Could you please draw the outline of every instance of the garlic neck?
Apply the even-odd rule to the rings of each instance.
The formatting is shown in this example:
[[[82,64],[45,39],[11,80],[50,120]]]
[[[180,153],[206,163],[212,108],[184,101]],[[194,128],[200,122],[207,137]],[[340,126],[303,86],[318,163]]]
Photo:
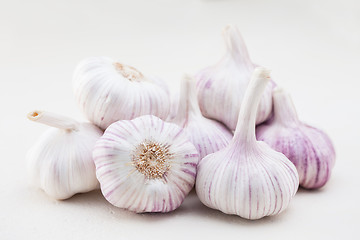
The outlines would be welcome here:
[[[279,87],[278,87],[273,90],[274,117],[274,121],[280,124],[290,127],[298,125],[300,121],[299,121],[297,113],[291,98],[289,94]]]
[[[239,67],[242,67],[249,70],[253,70],[254,66],[254,65],[251,61],[244,41],[237,27],[233,25],[229,25],[224,28],[223,33],[224,39],[227,47],[227,51],[229,55],[230,56],[237,62]]]
[[[68,131],[78,131],[79,129],[80,124],[76,121],[66,117],[56,114],[44,111],[33,111],[29,113],[28,112],[27,116],[29,120],[47,125],[53,127]]]
[[[178,110],[176,116],[173,121],[175,123],[181,125],[186,125],[187,122],[190,117],[199,116],[201,116],[201,111],[199,107],[197,96],[195,83],[195,79],[191,76],[190,75],[186,75],[182,78],[181,83],[180,94],[180,98]]]
[[[144,80],[144,77],[142,73],[133,67],[116,62],[113,64],[117,72],[121,74],[124,78],[126,78],[130,81],[140,81]]]
[[[257,67],[254,71],[244,96],[241,106],[237,124],[232,142],[230,143],[239,147],[246,146],[250,144],[254,144],[256,141],[255,131],[256,123],[256,119],[257,109],[261,99],[264,91],[270,79],[269,75],[270,71],[262,67]]]

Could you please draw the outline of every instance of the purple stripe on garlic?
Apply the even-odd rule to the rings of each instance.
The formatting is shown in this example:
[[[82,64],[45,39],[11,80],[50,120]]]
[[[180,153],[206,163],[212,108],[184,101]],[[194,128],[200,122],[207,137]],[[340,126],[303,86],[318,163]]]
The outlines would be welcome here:
[[[179,107],[175,118],[171,122],[175,123],[185,129],[185,130],[189,136],[190,140],[194,145],[198,151],[200,156],[200,160],[207,155],[220,150],[228,145],[232,138],[232,133],[222,124],[214,120],[208,119],[203,116],[200,110],[196,94],[196,90],[195,79],[189,75],[185,75],[181,81]]]
[[[160,80],[154,77],[145,76],[135,68],[116,62],[109,58],[105,57],[91,57],[80,62],[75,70],[73,77],[73,90],[78,103],[88,119],[90,121],[105,130],[111,123],[120,120],[127,120],[135,118],[142,115],[151,114],[157,116],[162,119],[166,119],[169,113],[169,92],[166,85]]]
[[[277,88],[273,91],[274,114],[274,118],[270,121],[257,127],[256,131],[257,139],[265,142],[274,149],[284,154],[293,162],[297,169],[300,180],[300,186],[310,189],[319,188],[325,185],[329,179],[335,162],[335,151],[332,143],[330,139],[325,133],[320,130],[302,123],[299,119],[290,96],[283,89]]]
[[[96,174],[101,186],[101,190],[106,199],[115,206],[139,213],[144,212],[167,212],[177,209],[194,185],[197,165],[199,156],[195,147],[188,139],[186,134],[183,129],[174,124],[165,122],[154,116],[146,115],[132,120],[124,120],[116,122],[110,125],[97,143],[93,152],[93,155],[96,167]]]
[[[215,65],[204,69],[195,76],[198,80],[197,86],[200,108],[204,116],[210,118],[217,120],[225,124],[229,129],[234,130],[236,126],[237,121],[242,101],[252,73],[256,66],[250,59],[247,49],[239,31],[236,26],[228,25],[223,31],[224,38],[227,49],[225,56]],[[256,119],[257,124],[263,122],[269,118],[272,108],[272,102],[271,93],[273,85],[270,81],[263,93],[257,112]]]
[[[266,216],[278,214],[286,208],[290,201],[297,191],[299,183],[298,174],[295,167],[284,154],[275,151],[263,142],[256,141],[255,134],[255,127],[257,108],[263,92],[268,85],[270,79],[269,75],[269,71],[263,68],[256,68],[244,97],[238,119],[238,122],[233,139],[227,147],[202,159],[198,166],[198,171],[196,181],[196,191],[202,203],[211,208],[217,209],[225,213],[238,215],[244,218],[251,219],[258,219]]]

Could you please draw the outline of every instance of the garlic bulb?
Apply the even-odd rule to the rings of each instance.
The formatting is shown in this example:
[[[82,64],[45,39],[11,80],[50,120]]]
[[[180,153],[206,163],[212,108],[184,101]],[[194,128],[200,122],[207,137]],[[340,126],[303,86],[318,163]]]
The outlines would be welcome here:
[[[196,191],[201,201],[207,206],[221,211],[228,214],[235,214],[248,219],[258,219],[265,216],[278,214],[286,208],[298,189],[299,179],[295,166],[282,154],[272,149],[264,142],[256,141],[255,134],[255,124],[256,112],[261,96],[269,81],[269,71],[263,68],[256,68],[253,75],[243,101],[239,115],[238,122],[233,139],[227,147],[217,152],[207,156],[199,163],[196,181]]]
[[[275,150],[283,153],[293,162],[297,169],[300,180],[300,186],[311,189],[323,187],[329,179],[335,160],[335,151],[332,143],[330,139],[325,133],[320,130],[300,122],[290,96],[280,88],[276,88],[273,93],[274,114],[274,118],[265,124],[259,126],[256,130],[257,139],[265,142]]]
[[[33,111],[28,114],[28,118],[33,121],[51,126],[56,128],[49,129],[29,151],[27,157],[28,168],[32,183],[36,186],[44,190],[47,194],[56,199],[67,199],[77,193],[81,193],[91,191],[98,188],[98,183],[95,173],[95,167],[92,157],[92,151],[95,144],[102,134],[102,131],[95,126],[89,123],[79,123],[73,120],[53,113],[38,111]]]
[[[169,110],[169,93],[166,85],[161,81],[155,78],[147,77],[134,68],[114,61],[106,57],[91,57],[80,62],[75,71],[73,78],[73,87],[74,93],[80,107],[91,122],[105,130],[111,123],[120,120],[128,120],[142,115],[151,114],[164,119],[168,116]]]
[[[225,124],[229,129],[234,130],[236,126],[241,104],[252,73],[256,66],[250,59],[244,42],[239,31],[235,26],[229,25],[223,31],[224,38],[227,48],[227,52],[220,62],[213,66],[205,68],[197,74],[198,83],[197,84],[199,104],[203,115],[209,118],[215,119]],[[270,82],[266,87],[259,105],[256,117],[256,125],[268,119],[272,109],[272,98],[271,94],[273,82]]]
[[[227,146],[232,138],[232,133],[222,124],[216,121],[203,117],[198,104],[196,93],[195,79],[189,75],[185,75],[182,80],[181,85],[181,89],[178,112],[172,122],[176,123],[187,131],[191,141],[199,152],[200,160],[207,155],[217,151]]]
[[[107,128],[104,134],[96,144],[93,154],[96,167],[96,174],[99,181],[103,195],[110,203],[118,207],[139,213],[144,212],[168,212],[177,208],[182,202],[193,186],[195,182],[196,169],[199,157],[196,149],[182,129],[174,124],[165,122],[155,116],[145,115],[132,120],[126,120],[115,122]]]

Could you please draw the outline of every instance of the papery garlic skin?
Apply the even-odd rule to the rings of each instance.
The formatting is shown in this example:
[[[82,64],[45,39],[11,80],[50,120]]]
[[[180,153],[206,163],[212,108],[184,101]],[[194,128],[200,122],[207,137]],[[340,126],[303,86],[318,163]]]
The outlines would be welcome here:
[[[310,189],[320,188],[326,184],[330,178],[331,172],[335,162],[335,152],[334,147],[329,137],[322,131],[301,122],[298,117],[290,96],[283,89],[277,88],[273,91],[274,114],[274,118],[270,121],[257,127],[256,132],[257,140],[265,142],[275,150],[281,152],[285,155],[293,162],[297,169],[300,180],[300,186]]]
[[[91,57],[80,62],[76,68],[73,77],[73,90],[77,101],[80,107],[90,121],[104,130],[112,123],[118,120],[127,120],[135,118],[142,115],[151,114],[159,117],[162,119],[166,119],[169,113],[169,92],[166,85],[159,79],[152,77],[145,76],[133,67],[122,64],[106,57]]]
[[[173,91],[170,96],[170,109],[169,114],[166,120],[166,121],[170,122],[174,120],[177,114],[179,108],[179,104],[180,92],[178,91]]]
[[[258,219],[265,216],[276,215],[285,209],[297,191],[299,183],[299,179],[295,166],[287,159],[285,155],[270,148],[266,143],[257,141],[255,137],[255,128],[256,108],[260,101],[261,95],[269,81],[268,70],[261,68],[257,68],[254,72],[247,91],[244,98],[239,116],[238,123],[233,139],[227,147],[217,152],[207,156],[199,163],[196,181],[196,191],[198,196],[202,203],[211,208],[217,209],[225,213],[238,215],[247,219]]]
[[[27,152],[27,161],[29,174],[31,183],[45,191],[49,196],[60,200],[69,198],[75,194],[91,191],[98,188],[99,186],[95,173],[95,166],[92,157],[92,151],[95,144],[102,134],[101,130],[95,126],[89,123],[80,123],[56,114],[39,111],[35,111],[28,114],[30,120],[56,127],[51,129],[44,133],[31,149]]]
[[[126,120],[115,122],[107,128],[104,134],[96,144],[93,154],[94,160],[96,167],[96,174],[101,186],[101,190],[105,198],[112,204],[118,207],[139,213],[146,212],[167,212],[177,209],[194,185],[197,165],[199,156],[195,147],[188,139],[188,137],[184,130],[174,124],[165,122],[155,116],[145,115],[132,120]]]
[[[227,48],[227,52],[220,62],[213,66],[205,68],[196,75],[198,81],[197,85],[199,105],[203,115],[209,118],[215,119],[225,124],[231,130],[235,130],[240,109],[251,75],[256,66],[250,59],[247,49],[239,31],[235,26],[229,25],[224,29],[223,33]],[[258,124],[268,119],[272,109],[272,88],[274,83],[270,82],[267,86],[264,92],[257,111],[256,122]]]
[[[178,104],[178,110],[176,116],[172,121],[184,129],[188,134],[191,141],[199,152],[200,160],[209,154],[219,151],[228,145],[232,138],[232,133],[222,124],[214,120],[205,118],[201,113],[197,100],[195,80],[192,76],[185,74],[181,82],[179,103]]]

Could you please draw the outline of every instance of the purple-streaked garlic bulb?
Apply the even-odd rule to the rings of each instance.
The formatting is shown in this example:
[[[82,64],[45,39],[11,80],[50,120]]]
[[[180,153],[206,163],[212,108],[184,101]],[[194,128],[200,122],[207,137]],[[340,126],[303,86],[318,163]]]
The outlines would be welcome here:
[[[222,124],[214,120],[203,117],[200,110],[196,94],[196,90],[195,79],[189,75],[185,75],[181,81],[179,105],[176,117],[171,121],[185,129],[189,136],[190,140],[194,145],[198,151],[200,156],[200,160],[207,155],[215,152],[227,146],[232,138],[232,133]]]
[[[272,149],[264,142],[256,141],[255,132],[255,123],[257,108],[263,93],[270,79],[269,75],[269,71],[263,68],[256,68],[244,97],[239,115],[238,122],[233,139],[227,147],[217,152],[207,156],[199,163],[196,181],[196,192],[202,203],[211,208],[216,209],[228,214],[234,214],[249,219],[258,219],[265,216],[276,215],[285,209],[297,191],[299,183],[298,174],[295,167],[285,155]]]
[[[257,140],[265,142],[275,150],[283,153],[293,162],[297,169],[300,181],[300,186],[310,189],[319,188],[325,185],[329,179],[335,162],[335,151],[332,143],[329,137],[322,131],[301,122],[298,117],[294,106],[291,99],[290,95],[280,88],[276,88],[273,92],[274,118],[270,121],[257,127],[256,132]]]
[[[91,191],[99,187],[95,172],[95,166],[92,157],[92,152],[96,142],[103,133],[99,128],[89,123],[80,123],[69,118],[52,113],[40,111],[33,111],[28,114],[28,118],[33,121],[54,127],[46,132],[32,148],[28,151],[27,158],[28,169],[32,184],[42,189],[50,196],[56,199],[65,199],[69,198],[75,194]]]
[[[215,65],[204,69],[198,73],[196,77],[198,80],[197,86],[199,103],[202,114],[206,117],[217,120],[225,124],[231,130],[235,130],[241,105],[252,73],[256,66],[250,59],[246,46],[237,27],[230,25],[223,30],[224,39],[227,47],[227,51],[224,57]],[[256,125],[268,119],[272,109],[272,100],[271,93],[274,82],[269,82],[262,96],[256,115]]]
[[[166,119],[169,113],[169,92],[167,86],[160,80],[154,77],[145,76],[135,68],[116,62],[109,58],[105,57],[91,57],[80,62],[75,70],[73,78],[73,88],[76,99],[80,107],[90,121],[104,130],[112,123],[119,120],[129,120],[140,116],[149,114],[157,116],[162,119]]]
[[[168,212],[176,209],[180,205],[195,183],[196,170],[199,156],[197,151],[193,144],[188,140],[188,136],[183,129],[174,124],[165,122],[155,116],[147,115],[131,120],[126,120],[115,122],[107,128],[104,134],[96,144],[93,153],[96,169],[96,174],[101,186],[101,190],[105,198],[112,204],[118,207],[139,213],[146,212]]]

